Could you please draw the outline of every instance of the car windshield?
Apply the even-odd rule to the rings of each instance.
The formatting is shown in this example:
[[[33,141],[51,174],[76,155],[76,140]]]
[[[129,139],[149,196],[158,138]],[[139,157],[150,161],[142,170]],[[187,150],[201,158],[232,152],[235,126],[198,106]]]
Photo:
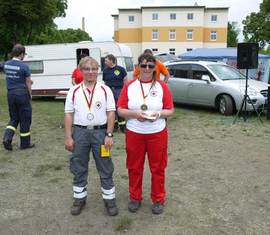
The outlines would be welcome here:
[[[245,79],[245,76],[238,70],[236,68],[225,65],[218,64],[214,64],[212,65],[208,65],[209,68],[222,80],[232,80]]]

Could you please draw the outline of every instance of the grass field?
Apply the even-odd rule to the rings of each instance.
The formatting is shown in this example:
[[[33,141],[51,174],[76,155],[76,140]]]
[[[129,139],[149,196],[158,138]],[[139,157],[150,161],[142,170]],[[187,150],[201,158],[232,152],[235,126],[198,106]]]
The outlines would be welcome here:
[[[76,234],[160,234],[240,234],[253,235],[270,234],[270,122],[265,120],[265,114],[261,116],[264,122],[262,126],[252,114],[245,123],[241,118],[236,125],[232,125],[234,117],[223,117],[213,110],[190,107],[177,106],[175,114],[168,122],[170,136],[169,141],[169,160],[166,179],[167,197],[165,212],[159,216],[152,215],[150,209],[151,203],[149,197],[150,184],[149,167],[145,165],[144,190],[144,199],[142,207],[138,213],[132,214],[127,211],[128,193],[128,182],[127,171],[125,167],[125,157],[124,134],[116,133],[114,138],[115,144],[112,151],[115,167],[114,177],[116,186],[118,204],[120,211],[119,215],[113,218],[106,215],[100,193],[99,178],[92,160],[89,167],[88,203],[82,214],[76,217],[71,216],[69,211],[72,201],[72,177],[69,171],[69,153],[64,150],[63,109],[63,101],[38,99],[32,101],[33,109],[33,123],[31,129],[33,141],[36,145],[34,149],[22,151],[18,149],[18,134],[14,140],[14,149],[11,153],[6,151],[0,146],[0,235],[21,234],[29,235],[34,234],[71,235]],[[5,81],[0,74],[0,126],[2,135],[8,120],[8,112],[6,100]]]

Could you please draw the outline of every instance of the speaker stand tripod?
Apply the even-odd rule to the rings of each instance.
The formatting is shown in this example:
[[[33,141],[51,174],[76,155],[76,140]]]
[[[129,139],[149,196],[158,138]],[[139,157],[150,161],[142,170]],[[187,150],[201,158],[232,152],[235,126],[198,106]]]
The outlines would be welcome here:
[[[244,115],[243,117],[245,123],[247,119],[247,108],[246,110],[247,102],[248,102],[252,105],[253,109],[256,113],[258,121],[259,119],[261,123],[263,123],[261,118],[260,117],[260,116],[252,101],[247,93],[248,83],[248,69],[246,69],[246,79],[245,88],[245,92],[240,108],[237,113],[235,118],[233,122],[233,124],[235,124],[237,120],[237,118],[240,118],[240,114],[243,110],[243,106],[244,108]]]

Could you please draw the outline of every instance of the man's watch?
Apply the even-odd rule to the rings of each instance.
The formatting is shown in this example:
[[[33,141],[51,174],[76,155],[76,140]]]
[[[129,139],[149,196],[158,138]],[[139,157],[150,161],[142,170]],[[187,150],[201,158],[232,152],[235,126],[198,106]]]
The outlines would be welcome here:
[[[107,131],[106,136],[111,137],[113,137],[113,133],[112,132],[108,132]]]

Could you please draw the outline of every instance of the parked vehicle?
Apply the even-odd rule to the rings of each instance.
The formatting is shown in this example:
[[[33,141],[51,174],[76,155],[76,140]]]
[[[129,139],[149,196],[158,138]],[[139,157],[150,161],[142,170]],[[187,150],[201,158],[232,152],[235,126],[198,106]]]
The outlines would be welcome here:
[[[202,61],[179,61],[175,62],[171,62],[167,64],[167,68],[169,69],[171,77],[169,80],[168,84],[172,92],[174,101],[177,103],[191,104],[205,106],[214,107],[218,109],[221,114],[226,115],[232,115],[235,111],[240,109],[245,93],[245,89],[246,77],[235,68],[220,62]],[[253,111],[252,102],[256,110],[267,106],[267,100],[268,84],[266,83],[250,79],[248,79],[248,84],[247,93],[251,99],[246,102],[246,107],[247,111]]]
[[[96,42],[84,41],[86,42],[57,44],[37,45],[26,46],[26,50],[27,54],[24,61],[31,69],[31,77],[33,81],[32,92],[33,96],[57,96],[62,94],[66,94],[67,90],[72,86],[71,77],[72,72],[77,66],[79,62],[79,56],[83,53],[88,55],[96,59],[100,66],[98,80],[102,82],[102,73],[104,66],[104,57],[109,54],[113,54],[117,59],[117,63],[125,68],[128,74],[128,78],[132,80],[133,72],[133,67],[132,54],[130,48],[126,45],[113,42]]]
[[[166,53],[156,53],[158,54],[154,54],[155,58],[159,60],[166,65],[167,63],[180,60],[179,58],[178,58],[174,55]]]

